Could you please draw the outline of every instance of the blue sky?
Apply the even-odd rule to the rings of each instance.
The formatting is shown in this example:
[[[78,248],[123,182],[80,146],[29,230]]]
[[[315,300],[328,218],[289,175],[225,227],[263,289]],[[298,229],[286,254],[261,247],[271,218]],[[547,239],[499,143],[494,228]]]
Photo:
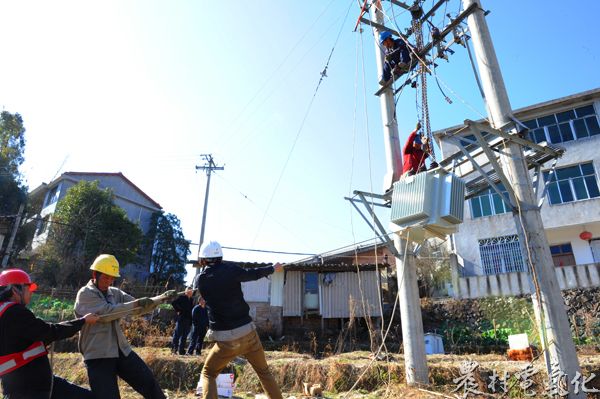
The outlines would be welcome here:
[[[344,199],[353,189],[381,192],[385,165],[379,101],[373,94],[377,87],[372,31],[352,32],[359,10],[356,0],[282,1],[111,1],[93,2],[52,1],[0,1],[0,36],[4,39],[0,72],[0,107],[23,116],[27,130],[26,160],[22,170],[31,189],[65,171],[121,172],[170,212],[180,217],[186,237],[196,244],[199,238],[206,176],[194,170],[202,161],[199,154],[210,153],[225,169],[212,177],[206,237],[219,240],[224,246],[308,253],[319,253],[367,239],[373,235]],[[587,0],[571,4],[554,0],[483,1],[483,7],[492,11],[487,18],[513,109],[599,87],[600,46],[595,31],[600,2]],[[437,74],[444,91],[454,103],[445,102],[433,78],[429,78],[429,99],[432,129],[438,129],[485,115],[465,49],[455,45],[450,63],[438,62]],[[402,142],[416,122],[415,90],[406,88],[398,102],[398,118]],[[290,261],[299,257],[226,250],[225,258],[254,261]],[[408,15],[385,1],[389,25],[408,26]],[[310,107],[315,88],[335,43],[327,73]],[[455,16],[460,2],[451,0],[445,10]],[[432,20],[439,26],[447,20],[441,11]]]

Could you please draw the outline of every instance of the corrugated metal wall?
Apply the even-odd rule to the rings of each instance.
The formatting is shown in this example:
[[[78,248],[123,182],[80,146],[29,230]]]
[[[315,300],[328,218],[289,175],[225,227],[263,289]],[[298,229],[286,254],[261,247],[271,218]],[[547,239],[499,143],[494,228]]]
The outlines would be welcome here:
[[[381,316],[378,300],[379,296],[377,284],[377,275],[376,271],[360,272],[361,283],[363,295],[360,291],[358,274],[353,272],[332,273],[333,277],[333,282],[327,286],[323,282],[324,273],[319,275],[319,279],[321,298],[321,313],[323,318],[346,318],[350,317],[350,303],[351,297],[354,307],[353,315],[357,317],[363,317],[364,313],[361,301],[364,297],[364,308],[367,314],[374,317]]]
[[[270,275],[271,283],[271,293],[270,306],[283,306],[283,292],[284,272],[277,272]]]
[[[269,302],[270,284],[270,280],[267,278],[262,278],[256,281],[244,282],[242,284],[242,290],[244,295],[244,299],[248,302]]]
[[[303,273],[300,271],[285,271],[285,282],[283,286],[283,316],[301,316],[303,307],[303,294],[302,290],[303,286]]]

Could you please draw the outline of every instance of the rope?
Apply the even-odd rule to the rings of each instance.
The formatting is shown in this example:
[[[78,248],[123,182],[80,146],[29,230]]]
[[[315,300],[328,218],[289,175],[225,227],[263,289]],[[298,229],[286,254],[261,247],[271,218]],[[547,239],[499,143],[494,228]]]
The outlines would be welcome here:
[[[541,326],[540,331],[545,351],[549,349],[548,336],[547,338],[546,327],[545,314],[542,303],[543,298],[541,294],[541,289],[539,285],[537,268],[532,259],[531,249],[530,248],[528,235],[524,225],[520,199],[516,198],[516,203],[518,211],[519,220],[525,241],[525,246],[527,250],[528,261],[531,272],[532,280],[537,298],[540,321]],[[550,380],[552,377],[552,368],[550,362],[550,352],[545,357],[547,371]],[[504,150],[506,151],[508,143],[504,142]]]
[[[361,33],[360,43],[363,86],[363,99],[366,128],[367,150],[369,174],[368,172],[370,189],[373,192],[372,164],[369,129],[368,106],[366,88],[366,79],[364,53],[364,47],[362,37]],[[355,262],[357,269],[357,275],[359,287],[359,291],[361,296],[361,302],[363,310],[363,316],[366,322],[370,337],[373,337],[373,333],[370,319],[370,315],[367,314],[367,310],[365,304],[365,297],[362,285],[362,280],[359,268],[357,256],[357,252],[355,249]],[[377,242],[375,242],[375,257],[376,273],[379,273],[378,267],[377,250]],[[381,307],[381,293],[379,283],[378,286],[378,302]],[[374,215],[371,211],[372,223],[371,223],[374,227]],[[383,318],[383,311],[380,307],[382,320]],[[352,234],[355,242],[355,235],[353,230]],[[370,207],[374,207],[372,203]]]
[[[131,314],[131,313],[143,311],[143,308],[135,307],[136,308],[123,310],[104,314],[99,316],[98,322],[104,322],[107,318],[117,316],[123,316]],[[150,298],[157,305],[161,302],[168,298],[164,294],[163,294]],[[176,294],[179,296],[185,294],[185,290]],[[135,314],[135,316],[141,315],[141,313]]]
[[[382,343],[379,347],[378,350],[371,360],[367,365],[363,371],[358,377],[355,382],[349,390],[344,395],[342,399],[348,398],[348,396],[355,388],[366,373],[372,366],[375,360],[377,360],[379,354],[384,346],[391,327],[398,304],[400,300],[399,295],[399,289],[403,281],[403,275],[398,282],[398,291],[394,303],[394,305],[390,319],[390,322],[383,337]],[[403,262],[405,265],[408,250],[410,229],[407,234],[406,245],[405,245]],[[385,363],[389,363],[389,356],[387,362]]]
[[[52,397],[53,390],[54,386],[54,375],[53,370],[54,360],[53,362],[54,354],[54,350],[55,342],[53,341],[50,346],[50,359],[49,359],[51,374],[50,372],[51,378],[51,382],[50,386],[49,399],[53,398]]]

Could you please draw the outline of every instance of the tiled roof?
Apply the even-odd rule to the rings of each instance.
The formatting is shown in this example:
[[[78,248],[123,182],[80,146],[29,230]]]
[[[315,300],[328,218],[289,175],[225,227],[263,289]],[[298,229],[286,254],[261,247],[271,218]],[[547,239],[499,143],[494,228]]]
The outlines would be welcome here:
[[[79,176],[83,175],[88,176],[111,176],[118,177],[122,179],[156,207],[162,210],[162,206],[155,201],[137,186],[127,178],[120,172],[113,173],[107,172],[66,172],[57,179],[58,180],[64,176]]]

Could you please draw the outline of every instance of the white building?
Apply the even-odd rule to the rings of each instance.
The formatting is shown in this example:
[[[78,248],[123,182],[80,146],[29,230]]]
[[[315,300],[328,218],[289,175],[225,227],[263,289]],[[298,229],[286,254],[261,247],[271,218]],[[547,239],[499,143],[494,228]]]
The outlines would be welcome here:
[[[48,184],[44,183],[29,193],[31,203],[39,202],[39,215],[36,215],[37,224],[31,246],[33,252],[46,241],[48,233],[48,227],[52,220],[52,216],[56,209],[57,205],[71,187],[82,181],[97,181],[100,189],[111,189],[114,194],[114,204],[122,208],[130,220],[138,225],[145,235],[148,231],[153,213],[161,211],[162,207],[121,173],[66,172]],[[122,274],[132,280],[145,280],[148,274],[148,265],[128,265],[122,269]]]
[[[553,172],[551,162],[542,165],[543,179],[539,182],[538,199],[544,199],[541,214],[561,289],[600,285],[600,185],[599,181],[600,165],[600,88],[570,96],[534,105],[514,111],[514,115],[529,128],[529,138],[538,143],[545,142],[563,147],[566,151],[556,164]],[[466,201],[465,220],[454,237],[455,250],[459,258],[461,279],[457,296],[470,297],[511,293],[516,294],[529,292],[525,273],[525,266],[519,245],[514,219],[510,209],[493,190],[489,189]],[[444,159],[459,150],[453,145],[439,140]],[[435,133],[438,138],[444,133],[458,130],[460,126],[441,130]]]

